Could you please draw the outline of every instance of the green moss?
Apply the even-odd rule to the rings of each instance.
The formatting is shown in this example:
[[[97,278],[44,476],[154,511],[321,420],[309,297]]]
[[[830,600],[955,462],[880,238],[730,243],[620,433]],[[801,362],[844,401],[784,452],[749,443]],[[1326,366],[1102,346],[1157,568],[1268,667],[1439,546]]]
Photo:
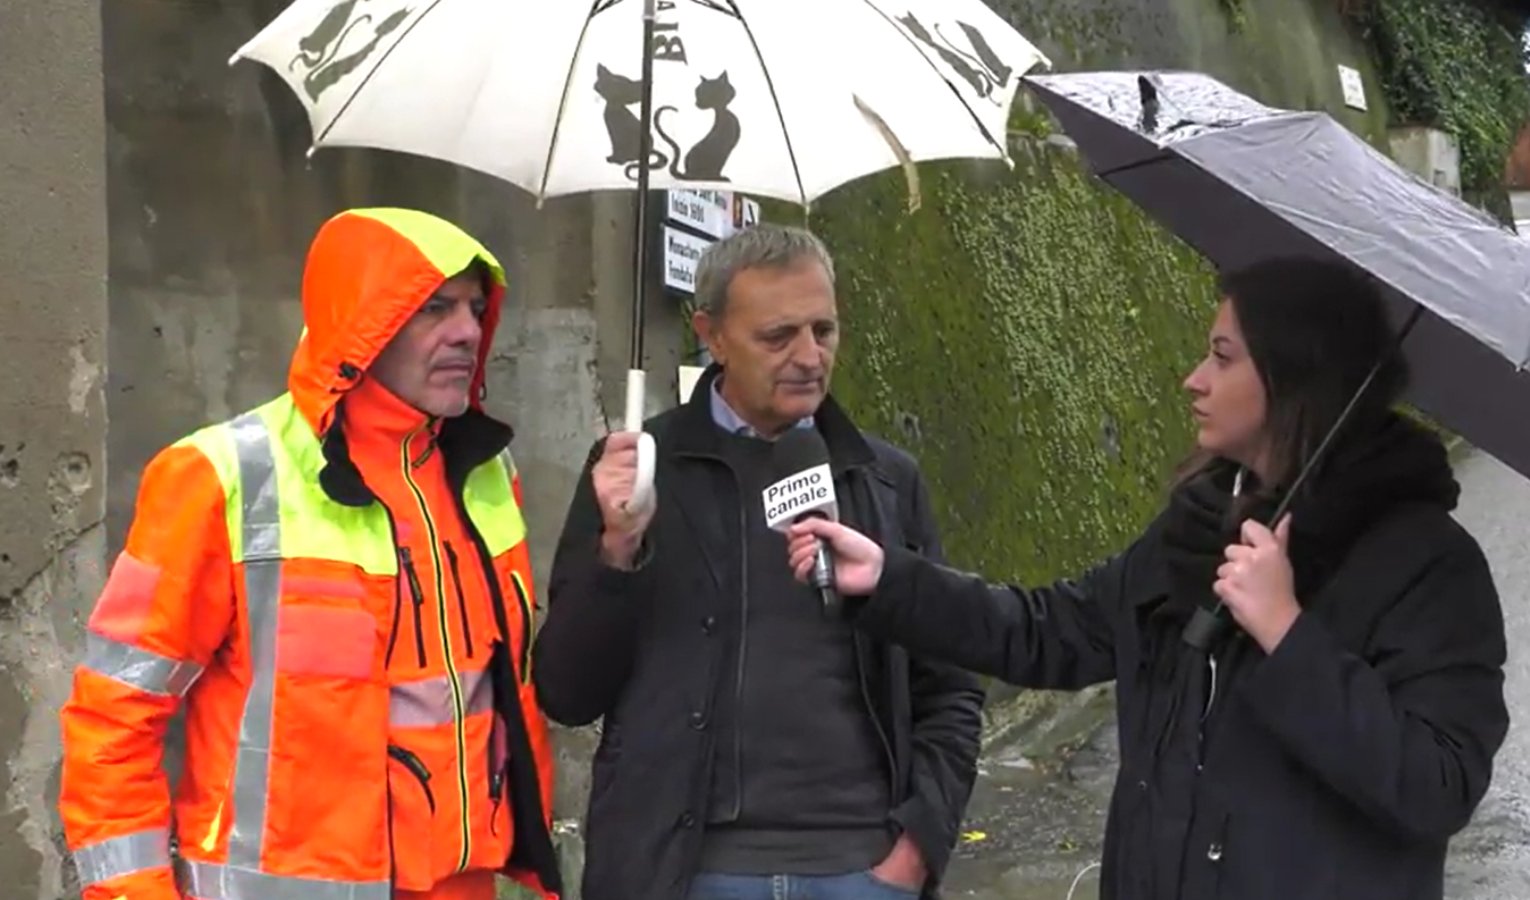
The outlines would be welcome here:
[[[1220,0],[1221,7],[1228,19],[1230,29],[1235,32],[1241,32],[1248,25],[1248,13],[1244,0]]]
[[[1195,253],[1147,221],[1131,203],[1086,175],[1074,154],[1035,142],[1022,142],[1012,173],[999,166],[953,164],[924,166],[925,206],[912,216],[904,211],[904,184],[897,173],[880,174],[838,191],[813,212],[811,223],[835,251],[845,340],[834,391],[865,427],[887,436],[920,457],[953,560],[995,575],[1034,580],[1070,572],[1124,545],[1160,505],[1165,478],[1191,438],[1177,385],[1198,354],[1215,304],[1210,272]],[[802,213],[772,206],[771,218],[799,221]]]

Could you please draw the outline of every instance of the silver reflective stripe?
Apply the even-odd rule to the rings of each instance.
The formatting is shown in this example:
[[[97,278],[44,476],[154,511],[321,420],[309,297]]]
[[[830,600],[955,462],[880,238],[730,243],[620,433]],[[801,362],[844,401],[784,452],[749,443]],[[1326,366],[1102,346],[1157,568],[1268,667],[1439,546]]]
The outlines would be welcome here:
[[[111,879],[154,868],[169,866],[168,830],[161,828],[136,832],[83,847],[73,853],[82,887],[88,887]]]
[[[179,885],[190,900],[390,900],[391,890],[388,882],[343,882],[270,875],[241,867],[182,861],[179,865]]]
[[[453,723],[453,696],[448,676],[443,675],[409,683],[395,685],[390,689],[389,708],[390,725],[408,727],[421,727]],[[463,693],[466,697],[465,714],[469,716],[489,711],[492,707],[492,685],[486,670],[459,673]]]
[[[470,673],[458,673],[466,699],[466,715],[470,716],[490,711],[493,705],[493,689],[488,670],[485,669]]]
[[[234,766],[232,805],[235,813],[230,830],[228,858],[231,873],[240,867],[258,870],[262,855],[268,787],[275,670],[275,650],[281,564],[280,513],[276,470],[268,428],[257,413],[247,413],[230,423],[239,464],[244,577],[252,669],[252,678],[240,724],[239,744]],[[263,891],[226,896],[277,899],[280,895]],[[302,895],[304,900],[329,894]],[[349,899],[351,894],[335,894]]]
[[[195,663],[179,661],[91,633],[87,633],[87,652],[83,665],[93,672],[139,690],[159,695],[182,697],[204,670]]]

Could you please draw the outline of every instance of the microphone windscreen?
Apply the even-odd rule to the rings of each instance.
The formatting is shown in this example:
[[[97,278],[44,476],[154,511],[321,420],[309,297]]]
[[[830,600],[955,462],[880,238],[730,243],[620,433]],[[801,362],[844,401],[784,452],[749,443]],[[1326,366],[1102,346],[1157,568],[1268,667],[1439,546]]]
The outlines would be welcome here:
[[[768,528],[784,529],[803,514],[818,513],[830,519],[837,519],[837,507],[827,446],[815,428],[792,428],[773,443],[771,483],[761,492]]]
[[[823,438],[816,428],[793,427],[783,434],[773,443],[772,457],[773,481],[829,463],[829,453]]]

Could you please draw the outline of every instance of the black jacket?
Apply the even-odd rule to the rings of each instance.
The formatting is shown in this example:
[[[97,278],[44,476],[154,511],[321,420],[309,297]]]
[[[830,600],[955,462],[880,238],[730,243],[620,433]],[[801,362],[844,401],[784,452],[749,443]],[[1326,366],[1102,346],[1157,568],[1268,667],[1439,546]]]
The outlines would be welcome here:
[[[1236,898],[1240,900],[1439,900],[1448,839],[1467,824],[1485,790],[1509,721],[1502,696],[1505,631],[1493,580],[1477,543],[1448,515],[1456,494],[1386,503],[1378,492],[1350,510],[1375,514],[1349,517],[1353,528],[1325,569],[1304,579],[1302,560],[1317,555],[1291,539],[1303,612],[1270,656],[1239,631],[1218,646],[1215,687],[1208,660],[1180,642],[1185,616],[1173,614],[1168,512],[1127,550],[1079,578],[1038,589],[992,585],[890,547],[879,593],[853,606],[858,628],[1028,687],[1070,689],[1116,679],[1121,765],[1106,827],[1102,897],[1122,900]],[[1414,473],[1399,472],[1390,489],[1427,483]],[[1309,506],[1308,524],[1322,515]]]
[[[602,566],[596,555],[601,522],[589,473],[602,447],[593,448],[575,492],[549,579],[548,614],[535,642],[533,675],[544,712],[563,725],[578,726],[605,717],[593,768],[587,820],[583,896],[588,900],[670,900],[683,896],[699,855],[712,756],[712,735],[707,726],[715,704],[725,635],[739,630],[742,621],[735,579],[741,568],[741,504],[733,476],[718,456],[721,433],[712,420],[708,398],[716,368],[702,376],[689,402],[652,419],[644,427],[658,442],[657,511],[646,537],[638,570],[628,573]],[[983,697],[977,680],[960,669],[911,657],[901,647],[854,635],[863,693],[893,763],[894,821],[916,841],[932,873],[930,894],[951,854],[975,776]],[[830,398],[820,407],[815,421],[829,449],[841,518],[887,542],[932,559],[942,559],[922,480],[910,456],[860,432]]]

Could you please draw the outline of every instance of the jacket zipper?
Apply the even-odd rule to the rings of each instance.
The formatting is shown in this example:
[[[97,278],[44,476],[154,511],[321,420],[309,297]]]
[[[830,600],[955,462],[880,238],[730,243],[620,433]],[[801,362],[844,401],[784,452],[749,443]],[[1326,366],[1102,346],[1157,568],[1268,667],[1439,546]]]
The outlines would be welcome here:
[[[489,742],[488,764],[489,774],[489,791],[492,804],[490,815],[490,825],[491,835],[497,836],[497,815],[502,802],[502,785],[504,768],[508,763],[508,759],[501,759],[498,768],[495,764],[495,754],[502,738],[508,743],[508,736],[502,734],[501,717],[497,709],[491,711],[491,730]]]
[[[530,682],[531,651],[532,647],[531,625],[533,618],[533,611],[529,597],[518,573],[512,571],[510,579],[517,598],[522,615],[522,647],[520,671],[520,679],[523,684]]]
[[[894,796],[898,795],[898,770],[892,744],[886,733],[882,722],[872,701],[861,642],[858,634],[851,637],[862,697],[886,757],[888,765],[888,773]]]
[[[1196,770],[1199,774],[1203,769],[1205,760],[1206,724],[1212,712],[1217,696],[1218,664],[1214,649],[1207,654],[1208,677],[1209,681],[1207,695],[1202,713],[1197,723]]]
[[[431,777],[428,768],[417,755],[405,748],[394,744],[389,744],[387,748],[388,756],[399,761],[418,781],[425,794],[430,811],[434,815],[436,808],[435,798],[429,784]]]
[[[458,604],[466,655],[470,660],[474,654],[469,622],[468,611],[460,575],[459,560],[450,542],[444,542],[444,548],[446,552],[455,589]]]
[[[441,541],[424,495],[413,479],[409,448],[414,438],[428,426],[422,426],[404,440],[401,446],[401,467],[405,481],[416,501],[425,524],[432,558],[440,632],[444,653],[444,663],[452,696],[454,732],[457,752],[456,779],[461,808],[460,827],[461,850],[456,871],[465,871],[470,857],[471,837],[469,825],[471,818],[469,793],[467,786],[465,716],[463,688],[455,662],[448,623],[449,619],[445,597],[444,568],[438,551]]]
[[[387,829],[389,856],[389,884],[390,892],[396,891],[397,881],[396,846],[395,844],[393,792],[391,784],[391,778],[385,778],[385,790],[387,809]]]
[[[881,719],[872,700],[863,645],[858,631],[852,634],[852,644],[861,696],[887,759],[888,775],[894,796],[898,796],[898,768],[892,742],[887,734]],[[873,515],[880,518],[881,511],[876,502],[874,495],[869,495]],[[845,496],[850,497],[850,492],[845,490]],[[839,485],[834,488],[839,491]]]
[[[427,662],[424,641],[422,619],[422,609],[424,602],[424,596],[412,558],[411,550],[407,547],[400,547],[399,554],[410,589],[412,600],[416,649],[419,668],[424,668]]]
[[[741,481],[731,466],[726,466],[733,478],[738,496],[741,560],[740,573],[740,635],[733,707],[735,725],[732,736],[734,763],[734,802],[730,818],[736,818],[742,814],[742,742],[737,713],[742,706],[742,697],[744,689],[748,641],[749,585],[749,539],[748,508],[745,504]]]
[[[399,621],[402,610],[402,577],[395,577],[394,581],[395,589],[395,600],[393,608],[392,620],[385,658],[385,668],[390,667],[398,635]]]

